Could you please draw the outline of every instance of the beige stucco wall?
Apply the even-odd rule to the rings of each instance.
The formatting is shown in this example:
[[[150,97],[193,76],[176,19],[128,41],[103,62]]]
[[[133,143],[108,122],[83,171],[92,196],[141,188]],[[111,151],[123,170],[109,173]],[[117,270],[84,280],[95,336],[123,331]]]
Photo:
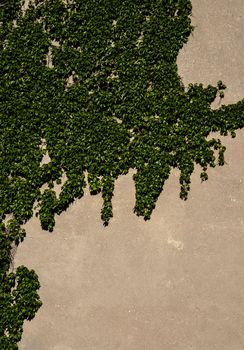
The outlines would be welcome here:
[[[42,232],[36,217],[27,224],[27,238],[17,251],[15,265],[23,264],[37,271],[42,286],[40,290],[43,306],[33,321],[25,323],[21,350],[213,350],[244,350],[244,131],[237,131],[237,139],[223,138],[226,147],[226,166],[209,170],[209,181],[201,184],[198,169],[194,172],[189,200],[184,202],[179,199],[178,171],[174,171],[166,185],[151,220],[147,222],[133,214],[134,190],[131,174],[120,178],[116,185],[114,200],[114,216],[108,228],[104,228],[100,219],[101,198],[88,195],[73,205],[57,219],[57,224],[53,233]],[[178,63],[184,83],[198,82],[215,84],[220,78],[228,87],[224,103],[235,102],[244,97],[244,0],[193,0],[193,23],[196,27],[187,45],[181,52]]]

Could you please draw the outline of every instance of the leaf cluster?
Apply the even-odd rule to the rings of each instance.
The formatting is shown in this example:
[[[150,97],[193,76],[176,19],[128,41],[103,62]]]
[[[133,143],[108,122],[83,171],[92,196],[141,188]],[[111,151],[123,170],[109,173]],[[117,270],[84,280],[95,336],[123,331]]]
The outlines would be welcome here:
[[[17,343],[21,340],[24,320],[31,320],[42,304],[37,291],[40,287],[37,275],[33,270],[29,270],[24,266],[18,266],[15,272],[8,272],[11,264],[11,251],[14,245],[18,246],[19,243],[22,242],[26,234],[24,230],[16,219],[10,219],[8,224],[0,223],[0,305],[1,309],[0,322],[0,348],[4,350],[11,350],[18,349]]]

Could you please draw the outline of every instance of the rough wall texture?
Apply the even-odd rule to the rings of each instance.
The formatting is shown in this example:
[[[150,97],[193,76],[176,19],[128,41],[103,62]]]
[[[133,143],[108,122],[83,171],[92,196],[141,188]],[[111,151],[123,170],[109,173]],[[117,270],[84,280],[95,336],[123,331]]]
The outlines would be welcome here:
[[[101,198],[88,195],[73,205],[57,219],[56,227],[53,233],[42,232],[38,221],[34,218],[27,224],[27,238],[17,251],[15,265],[24,264],[38,273],[42,287],[40,291],[43,304],[35,319],[26,325],[20,350],[143,350],[193,350],[243,350],[244,346],[244,139],[244,130],[237,132],[237,139],[223,138],[226,147],[226,166],[209,169],[209,180],[201,184],[197,168],[193,177],[189,198],[185,203],[179,199],[178,173],[174,171],[168,181],[150,221],[146,222],[132,213],[134,202],[134,189],[131,173],[117,181],[113,202],[114,216],[108,228],[104,228],[100,219]],[[224,103],[235,102],[244,97],[244,65],[243,61],[244,43],[244,2],[240,0],[193,0],[193,23],[196,27],[188,43],[182,51],[178,60],[179,70],[184,83],[198,82],[215,84],[220,78],[228,86]]]

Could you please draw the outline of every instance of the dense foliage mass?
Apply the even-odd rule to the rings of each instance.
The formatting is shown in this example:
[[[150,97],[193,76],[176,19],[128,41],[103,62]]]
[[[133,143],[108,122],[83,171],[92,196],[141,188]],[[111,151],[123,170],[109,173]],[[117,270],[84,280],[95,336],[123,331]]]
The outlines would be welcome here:
[[[187,41],[192,29],[190,18],[192,8],[190,0],[51,0],[31,0],[27,10],[21,9],[21,0],[9,0],[1,3],[0,45],[1,49],[0,71],[1,76],[0,135],[0,217],[3,224],[0,243],[1,255],[6,267],[1,273],[3,277],[3,302],[7,309],[14,306],[12,288],[21,286],[25,278],[35,291],[39,288],[36,274],[23,268],[17,270],[16,275],[7,274],[11,245],[25,236],[19,227],[32,217],[35,204],[43,229],[52,231],[55,224],[55,214],[60,214],[76,199],[82,197],[87,182],[92,195],[101,192],[104,202],[100,215],[106,225],[112,216],[112,199],[115,180],[130,169],[136,169],[134,177],[136,192],[135,213],[149,219],[172,168],[180,169],[180,197],[186,200],[190,185],[190,179],[196,163],[202,167],[201,179],[207,180],[207,166],[223,165],[225,148],[218,138],[207,139],[211,132],[235,136],[235,130],[244,126],[244,100],[215,110],[211,109],[211,103],[217,98],[223,98],[225,86],[220,80],[216,86],[197,84],[191,84],[185,88],[178,74],[176,61],[179,51]],[[34,292],[27,313],[23,312],[22,319],[31,318],[41,303]],[[12,220],[7,224],[18,228],[17,239],[6,230],[8,213],[12,215]],[[0,336],[5,337],[12,332],[6,330],[7,318],[0,326]],[[61,183],[64,174],[67,178],[58,197],[54,186]],[[43,164],[42,159],[47,152],[50,158],[49,163]],[[11,315],[19,311],[12,308]],[[15,341],[19,339],[19,327]],[[43,184],[49,185],[43,190]]]
[[[32,216],[34,201],[38,202],[42,227],[51,231],[54,225],[54,215],[63,212],[75,198],[82,198],[86,171],[91,194],[102,192],[104,202],[102,212],[103,221],[107,223],[112,215],[112,197],[115,178],[133,168],[137,170],[135,175],[136,197],[135,212],[148,220],[173,166],[180,169],[181,197],[186,200],[190,185],[190,177],[197,162],[203,168],[202,179],[207,179],[207,166],[215,166],[216,162],[214,150],[219,150],[218,164],[223,165],[224,148],[218,139],[206,140],[207,136],[214,130],[223,134],[232,133],[244,123],[244,101],[212,111],[210,106],[218,94],[222,98],[225,86],[220,82],[215,86],[190,85],[185,89],[178,75],[176,61],[178,53],[192,31],[190,20],[191,4],[189,0],[119,1],[114,0],[74,1],[37,1],[23,14],[19,9],[19,1],[12,0],[13,7],[7,8],[3,17],[1,72],[1,94],[3,98],[1,105],[1,187],[2,200],[0,208],[2,215],[12,213],[17,220],[24,222]],[[60,182],[64,172],[67,177],[58,199],[53,188],[56,182]],[[49,154],[51,161],[47,164],[39,165],[45,152]],[[45,182],[50,187],[44,191],[40,189]]]

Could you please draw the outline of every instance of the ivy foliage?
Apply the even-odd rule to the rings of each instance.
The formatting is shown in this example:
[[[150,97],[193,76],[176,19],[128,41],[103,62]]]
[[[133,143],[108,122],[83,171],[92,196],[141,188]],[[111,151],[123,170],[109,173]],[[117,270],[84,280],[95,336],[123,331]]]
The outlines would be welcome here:
[[[37,292],[40,286],[36,273],[32,270],[27,269],[25,266],[18,266],[15,272],[9,272],[11,261],[11,251],[14,245],[18,246],[19,243],[22,242],[26,234],[24,230],[16,219],[11,219],[6,226],[3,222],[0,225],[0,306],[1,310],[0,321],[0,348],[4,350],[11,350],[18,349],[17,343],[21,340],[24,320],[30,320],[34,318],[35,314],[42,304],[38,295]]]
[[[32,1],[24,15],[20,10],[20,1],[12,1],[2,17],[5,28],[1,64],[1,93],[3,97],[1,105],[1,191],[3,200],[0,206],[1,213],[13,213],[18,220],[24,222],[33,216],[33,202],[38,201],[39,215],[43,229],[52,231],[55,224],[55,214],[61,214],[75,199],[83,196],[84,186],[88,183],[91,194],[102,193],[104,204],[100,215],[106,225],[112,215],[112,200],[114,183],[118,176],[127,173],[130,168],[137,169],[134,177],[136,192],[135,213],[149,219],[166,180],[174,167],[180,170],[180,197],[186,200],[190,187],[190,179],[196,163],[202,167],[201,180],[207,180],[207,166],[223,165],[225,148],[218,138],[207,139],[211,132],[235,135],[235,130],[244,126],[244,101],[214,110],[210,106],[214,99],[223,97],[225,86],[220,80],[216,86],[193,84],[185,88],[177,72],[177,55],[193,30],[190,18],[192,8],[190,0],[152,0],[148,1],[112,0],[67,1],[55,0],[51,2],[42,0]],[[53,186],[60,181],[64,173],[68,180],[63,184],[60,196],[56,196]],[[45,151],[52,160],[47,164],[40,165]],[[41,186],[48,183],[49,188],[42,192]],[[46,143],[45,150],[40,147],[43,139]],[[17,25],[11,24],[14,17]],[[88,173],[87,182],[84,173]]]
[[[84,188],[88,184],[91,195],[101,193],[104,203],[100,213],[105,226],[112,216],[112,198],[116,179],[131,169],[137,170],[134,176],[136,192],[134,212],[149,220],[157,200],[173,167],[180,170],[180,197],[185,201],[190,190],[191,176],[197,163],[202,167],[201,180],[208,180],[207,168],[224,164],[225,147],[217,137],[210,137],[213,132],[235,137],[235,131],[244,126],[244,100],[215,109],[211,107],[212,102],[224,97],[225,85],[220,81],[215,85],[191,84],[185,88],[178,73],[176,61],[179,51],[187,41],[193,29],[191,22],[191,0],[31,0],[27,10],[23,11],[21,0],[9,0],[0,2],[0,46],[1,50],[0,69],[0,195],[0,218],[2,223],[1,244],[1,275],[4,281],[1,293],[8,295],[8,302],[3,298],[5,307],[12,305],[10,316],[16,312],[12,288],[17,291],[25,279],[35,292],[38,288],[37,276],[32,272],[20,267],[14,276],[8,273],[11,245],[25,238],[21,226],[33,216],[35,206],[43,229],[52,231],[55,224],[55,215],[60,215],[74,200],[83,196]],[[33,303],[21,319],[30,317],[39,306],[38,295],[33,292]],[[17,236],[6,234],[6,215],[12,215],[11,225],[18,229],[11,228],[9,232],[18,232]],[[55,184],[62,184],[61,192],[58,196],[55,190]],[[2,338],[6,336],[6,323],[2,323]],[[44,165],[42,159],[47,153],[51,160]],[[16,342],[21,331],[18,324]],[[63,174],[67,180],[62,183]]]

